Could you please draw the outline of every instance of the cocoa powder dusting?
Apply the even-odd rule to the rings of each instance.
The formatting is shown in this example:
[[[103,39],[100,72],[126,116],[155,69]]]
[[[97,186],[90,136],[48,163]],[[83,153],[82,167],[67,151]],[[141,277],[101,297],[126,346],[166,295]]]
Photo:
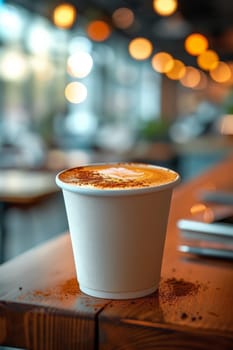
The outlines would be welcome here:
[[[125,181],[114,179],[114,181],[110,178],[106,178],[96,171],[92,171],[87,169],[84,167],[80,167],[77,172],[75,169],[73,169],[68,171],[64,174],[60,174],[60,179],[65,182],[72,184],[77,184],[81,186],[88,186],[90,185],[95,187],[104,189],[105,188],[125,188],[144,187],[148,184],[144,181],[138,181],[127,180],[129,181],[123,180]]]
[[[79,290],[78,285],[76,278],[72,278],[68,280],[67,280],[63,283],[59,285],[58,285],[51,289],[41,290],[35,290],[32,292],[32,296],[37,297],[42,297],[40,298],[47,297],[53,297],[57,299],[62,300],[66,299],[71,296],[74,296],[79,294]]]
[[[185,297],[188,296],[195,296],[198,292],[201,287],[201,285],[197,280],[195,283],[187,281],[183,279],[169,278],[161,283],[159,290],[159,295],[160,301],[166,303],[170,304],[174,304],[180,300],[180,299]],[[179,316],[182,321],[190,320],[191,322],[200,321],[201,321],[203,317],[202,317],[197,311],[195,315],[189,314],[183,310],[184,311],[181,311]]]
[[[161,283],[158,293],[161,301],[170,303],[177,302],[178,298],[197,294],[200,287],[200,283],[194,283],[183,280],[184,279],[169,278]],[[61,299],[66,298],[70,296],[74,296],[79,294],[79,289],[78,284],[76,278],[72,278],[65,281],[61,284],[54,287],[54,288],[43,290],[34,290],[32,293],[33,296],[38,297],[55,297]]]
[[[77,294],[79,290],[78,285],[76,278],[73,278],[66,281],[61,285],[59,286],[59,290],[61,294],[65,293],[63,294],[75,295]]]
[[[183,280],[183,279],[170,278],[161,283],[161,285],[159,289],[159,296],[162,301],[170,303],[177,302],[178,298],[188,296],[195,295],[197,294],[200,287],[200,283],[194,283]]]
[[[75,168],[67,169],[59,175],[59,179],[65,183],[76,185],[82,187],[91,187],[99,189],[127,189],[136,188],[151,187],[171,182],[177,178],[177,174],[169,169],[151,168],[144,164],[126,163],[117,163],[113,165],[102,165],[82,166]],[[119,170],[117,176],[102,173],[103,170]],[[131,175],[124,174],[124,171],[129,171],[135,175],[132,179]]]

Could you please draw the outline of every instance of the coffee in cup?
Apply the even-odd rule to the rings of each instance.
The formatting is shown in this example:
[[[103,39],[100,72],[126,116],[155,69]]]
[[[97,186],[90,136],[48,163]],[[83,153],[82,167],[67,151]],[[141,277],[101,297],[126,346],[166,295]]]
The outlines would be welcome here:
[[[178,184],[180,177],[175,171],[162,167],[140,163],[123,163],[91,164],[64,170],[56,176],[57,185],[62,189],[65,203],[75,264],[80,290],[89,295],[97,297],[115,299],[126,299],[144,296],[153,292],[158,288],[160,277],[163,251],[172,192],[173,188]]]

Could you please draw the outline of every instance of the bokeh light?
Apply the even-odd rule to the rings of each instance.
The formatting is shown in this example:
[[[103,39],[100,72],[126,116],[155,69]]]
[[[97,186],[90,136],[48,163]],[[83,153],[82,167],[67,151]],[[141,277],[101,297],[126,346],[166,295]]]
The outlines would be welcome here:
[[[64,3],[59,5],[54,9],[53,14],[53,21],[56,26],[60,28],[67,29],[71,27],[74,23],[76,19],[77,13],[76,14],[76,9],[72,4],[68,3]]]
[[[200,82],[201,78],[201,74],[199,70],[193,67],[189,66],[187,67],[186,67],[184,76],[180,79],[180,83],[184,86],[190,88],[192,88],[197,87]]]
[[[53,42],[53,36],[49,26],[41,19],[37,19],[39,20],[34,21],[31,27],[28,29],[26,39],[26,44],[27,48],[31,53],[36,54],[43,55],[48,54],[51,49]]]
[[[20,40],[23,37],[24,33],[24,21],[26,21],[26,16],[18,11],[17,8],[11,5],[6,4],[2,4],[2,8],[0,4],[0,31],[1,41],[2,39],[7,42],[8,42]]]
[[[96,20],[89,23],[86,29],[88,36],[94,41],[100,42],[104,41],[108,39],[111,33],[111,29],[109,25],[109,24],[102,20]]]
[[[0,60],[0,76],[5,80],[15,82],[19,82],[24,80],[28,77],[29,73],[29,66],[26,57],[22,52],[15,50],[12,49],[7,51],[1,55]]]
[[[186,68],[185,67],[184,63],[181,61],[176,59],[172,62],[174,62],[174,64],[171,70],[169,70],[166,74],[167,77],[173,80],[179,80],[184,76]]]
[[[227,64],[231,72],[231,76],[229,80],[227,82],[228,85],[233,86],[233,62],[232,61],[228,61]]]
[[[197,203],[193,205],[190,209],[190,213],[193,215],[195,215],[202,212],[206,210],[206,208],[207,208],[205,204],[201,203]]]
[[[226,115],[225,115],[220,119],[219,126],[220,131],[222,135],[233,135],[233,116],[232,114],[228,114]]]
[[[193,215],[201,221],[206,222],[212,222],[214,218],[214,213],[212,209],[212,208],[206,206],[205,204],[201,203],[197,203],[191,207],[190,212]]]
[[[132,40],[131,40],[128,47],[129,53],[131,56],[132,57],[137,60],[144,60],[150,57],[151,54],[153,50],[153,46],[150,40],[142,37],[138,37]]]
[[[79,78],[83,78],[87,76],[90,72],[92,68],[93,64],[93,60],[90,54],[89,53],[80,51],[73,54],[68,58],[67,63],[67,71],[71,76]]]
[[[159,52],[152,57],[152,62],[151,60],[152,68],[156,71],[161,73],[165,73],[167,72],[173,68],[174,62],[173,57],[169,54],[165,52]]]
[[[68,84],[65,89],[65,96],[68,101],[75,104],[78,104],[84,101],[86,101],[85,100],[87,96],[87,90],[86,86],[82,83],[78,82],[72,82]]]
[[[134,14],[132,10],[128,8],[122,7],[115,10],[112,15],[113,23],[114,21],[115,26],[121,29],[126,29],[130,27],[133,24],[134,20]]]
[[[153,3],[153,7],[154,11],[158,13],[159,15],[164,16],[168,16],[172,14],[176,11],[178,4],[177,0],[154,0]]]
[[[206,89],[206,88],[208,84],[208,79],[206,73],[202,72],[204,71],[199,70],[200,76],[200,80],[198,84],[194,86],[193,85],[193,89],[198,90],[202,90]]]
[[[215,51],[211,50],[206,50],[197,57],[197,63],[199,67],[205,70],[211,70],[216,68],[218,64],[219,60],[219,56],[218,55]]]
[[[206,51],[209,45],[208,42],[207,38],[203,35],[198,33],[192,33],[194,34],[189,35],[185,40],[184,46],[186,51],[191,55],[197,56],[201,54],[202,52]]]
[[[216,68],[210,71],[210,75],[213,80],[219,83],[223,83],[227,82],[231,79],[232,73],[230,67],[224,62],[219,62]]]

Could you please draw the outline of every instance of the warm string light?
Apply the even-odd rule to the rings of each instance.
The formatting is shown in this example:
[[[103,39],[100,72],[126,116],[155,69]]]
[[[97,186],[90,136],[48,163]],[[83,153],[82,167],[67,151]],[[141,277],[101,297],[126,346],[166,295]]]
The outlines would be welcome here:
[[[151,61],[151,65],[154,70],[159,73],[164,74],[170,79],[179,81],[184,87],[191,88],[197,90],[202,90],[206,88],[207,84],[207,77],[205,73],[198,69],[191,66],[186,66],[182,61],[174,59],[169,53],[165,52],[158,52],[152,57]]]
[[[146,38],[140,37],[134,38],[136,39],[131,40],[128,47],[129,53],[131,56],[132,57],[137,60],[144,60],[148,58],[149,58],[152,53],[153,49],[153,46],[150,40]]]
[[[173,68],[174,64],[174,62],[173,58],[169,53],[165,52],[160,52],[156,54],[152,57],[151,65],[152,63],[152,68],[156,71],[161,73],[165,73],[169,71]]]
[[[202,33],[192,33],[185,39],[184,48],[190,55],[197,56],[197,63],[200,68],[209,72],[210,77],[216,82],[221,83],[228,81],[232,78],[232,73],[227,64],[220,62],[217,53],[212,50],[208,50],[209,44],[207,39]],[[151,60],[152,68],[156,71],[164,74],[170,79],[175,80],[179,80],[183,86],[196,89],[206,87],[206,75],[194,67],[186,67],[182,61],[175,59],[167,52],[159,52],[154,55]],[[92,68],[93,62],[91,56],[87,53],[75,53],[70,56],[67,62],[67,72],[72,76],[78,78],[83,78],[87,76]],[[67,2],[59,5],[54,9],[53,16],[54,23],[57,27],[64,28],[69,28],[74,24],[77,15],[75,7]],[[143,37],[139,37],[131,40],[128,47],[129,54],[136,60],[145,60],[149,58],[153,51],[153,45],[149,39]],[[108,39],[112,30],[109,24],[102,20],[94,20],[89,23],[86,28],[86,33],[92,41],[102,42]],[[116,27],[123,29],[129,28],[134,22],[134,15],[133,11],[126,7],[122,7],[115,10],[112,15],[112,20]],[[65,95],[68,101],[72,103],[81,103],[87,98],[87,91],[86,86],[78,82],[74,82],[67,85],[65,91]],[[177,0],[153,0],[153,6],[155,11],[162,16],[168,16],[175,12],[177,8]]]
[[[153,8],[155,12],[162,16],[169,16],[173,14],[176,10],[178,6],[178,4],[177,0],[153,0]]]
[[[220,131],[222,135],[233,135],[233,116],[232,114],[228,114],[226,115],[225,115],[220,119],[219,126]]]
[[[53,14],[53,21],[56,26],[60,28],[67,29],[71,28],[75,21],[77,16],[76,9],[72,4],[68,3],[64,3],[59,5],[54,9]]]
[[[186,37],[184,44],[184,47],[187,53],[194,56],[197,56],[197,65],[203,70],[209,72],[209,75],[212,80],[218,83],[223,83],[230,82],[232,77],[232,73],[230,68],[228,64],[224,62],[220,62],[218,54],[213,50],[208,49],[209,45],[208,40],[203,34],[197,33],[193,33]],[[188,84],[184,76],[184,80],[182,82],[183,85]]]
[[[81,103],[86,100],[87,94],[87,90],[86,86],[82,83],[78,82],[72,82],[68,84],[65,89],[65,96],[67,100],[71,103],[77,104]]]
[[[203,35],[199,33],[193,33],[186,38],[184,44],[185,49],[190,55],[197,56],[206,51],[209,45],[208,42],[207,38]]]
[[[166,74],[166,76],[172,80],[179,80],[184,76],[186,68],[185,67],[184,63],[180,60],[174,59],[174,64],[171,70],[169,70]]]
[[[186,67],[182,61],[174,59],[168,52],[159,52],[154,55],[151,60],[151,65],[154,70],[160,73],[164,73],[169,79],[175,80],[179,80],[184,87],[196,89],[204,89],[207,85],[207,78],[205,74],[196,68],[192,67]],[[186,38],[185,44],[185,48],[187,52],[194,56],[197,56],[197,63],[201,69],[209,71],[211,78],[216,82],[221,83],[229,81],[232,76],[231,70],[225,62],[220,64],[218,54],[213,50],[207,50],[209,45],[207,38],[203,35],[199,33],[193,33]],[[137,60],[142,60],[147,59],[151,54],[153,49],[150,45],[150,49],[146,50],[145,43],[146,38],[134,38],[129,45],[129,52],[132,57]]]
[[[226,81],[228,82],[224,83],[230,86],[233,86],[233,62],[228,62],[227,64],[230,70],[231,74],[231,76],[229,80]]]
[[[222,62],[218,62],[218,64],[216,68],[212,69],[209,73],[212,79],[217,82],[219,83],[223,83],[227,82],[231,79],[232,75],[231,69],[230,68],[226,63]]]
[[[199,70],[193,67],[189,66],[187,67],[186,67],[184,76],[180,79],[181,84],[186,87],[192,88],[197,87],[200,82],[201,78],[201,75]]]
[[[208,83],[207,75],[203,72],[204,71],[199,70],[200,76],[200,80],[198,84],[199,85],[194,86],[193,89],[198,90],[203,90],[207,87]]]
[[[204,70],[205,70],[209,71],[216,68],[218,64],[219,60],[219,57],[217,53],[213,50],[206,50],[197,57],[197,62],[198,66]]]
[[[184,48],[190,55],[197,56],[197,65],[203,70],[209,71],[209,75],[215,82],[222,83],[232,80],[232,73],[230,67],[225,63],[220,61],[217,53],[213,50],[208,50],[209,45],[208,40],[202,33],[192,33],[185,39]],[[183,86],[191,88],[197,88],[205,80],[199,70],[192,67],[187,67],[179,60],[175,60],[168,52],[160,52],[153,56],[151,62],[152,68],[157,72],[166,74],[167,77],[173,80],[179,80]],[[66,28],[70,28],[75,22],[77,14],[75,7],[69,3],[62,3],[55,8],[53,14],[54,23],[57,27]],[[128,49],[130,56],[136,60],[144,60],[150,57],[153,50],[153,46],[149,39],[145,38],[136,38],[130,41]],[[87,34],[91,40],[99,42],[107,40],[111,34],[111,28],[107,22],[100,20],[90,21],[86,29]],[[83,65],[84,59],[75,60],[74,54],[67,62],[67,71],[72,77],[82,78],[89,74],[93,64],[92,60],[89,56],[85,58],[86,63]],[[120,7],[112,13],[112,19],[115,26],[121,29],[127,29],[134,23],[134,14],[132,10],[126,7]],[[172,14],[177,10],[178,4],[177,0],[153,0],[153,10],[162,16],[168,16]],[[86,52],[84,55],[88,55]]]
[[[111,33],[111,29],[109,25],[109,24],[102,20],[93,20],[95,21],[91,21],[87,26],[86,30],[87,34],[91,40],[98,42],[102,42],[106,40],[110,37]]]
[[[133,11],[128,8],[123,7],[115,10],[112,15],[113,23],[114,21],[115,26],[121,29],[126,29],[130,27],[133,24],[134,20],[134,15]]]

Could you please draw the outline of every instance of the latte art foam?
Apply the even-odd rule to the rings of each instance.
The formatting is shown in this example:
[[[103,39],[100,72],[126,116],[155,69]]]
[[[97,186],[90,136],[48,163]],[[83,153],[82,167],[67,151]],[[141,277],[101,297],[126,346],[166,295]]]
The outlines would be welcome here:
[[[178,177],[177,173],[171,170],[139,163],[117,163],[115,164],[106,164],[82,166],[66,170],[59,175],[59,179],[64,182],[73,186],[100,189],[106,189],[110,190],[139,188],[152,187],[169,183],[175,181]]]

